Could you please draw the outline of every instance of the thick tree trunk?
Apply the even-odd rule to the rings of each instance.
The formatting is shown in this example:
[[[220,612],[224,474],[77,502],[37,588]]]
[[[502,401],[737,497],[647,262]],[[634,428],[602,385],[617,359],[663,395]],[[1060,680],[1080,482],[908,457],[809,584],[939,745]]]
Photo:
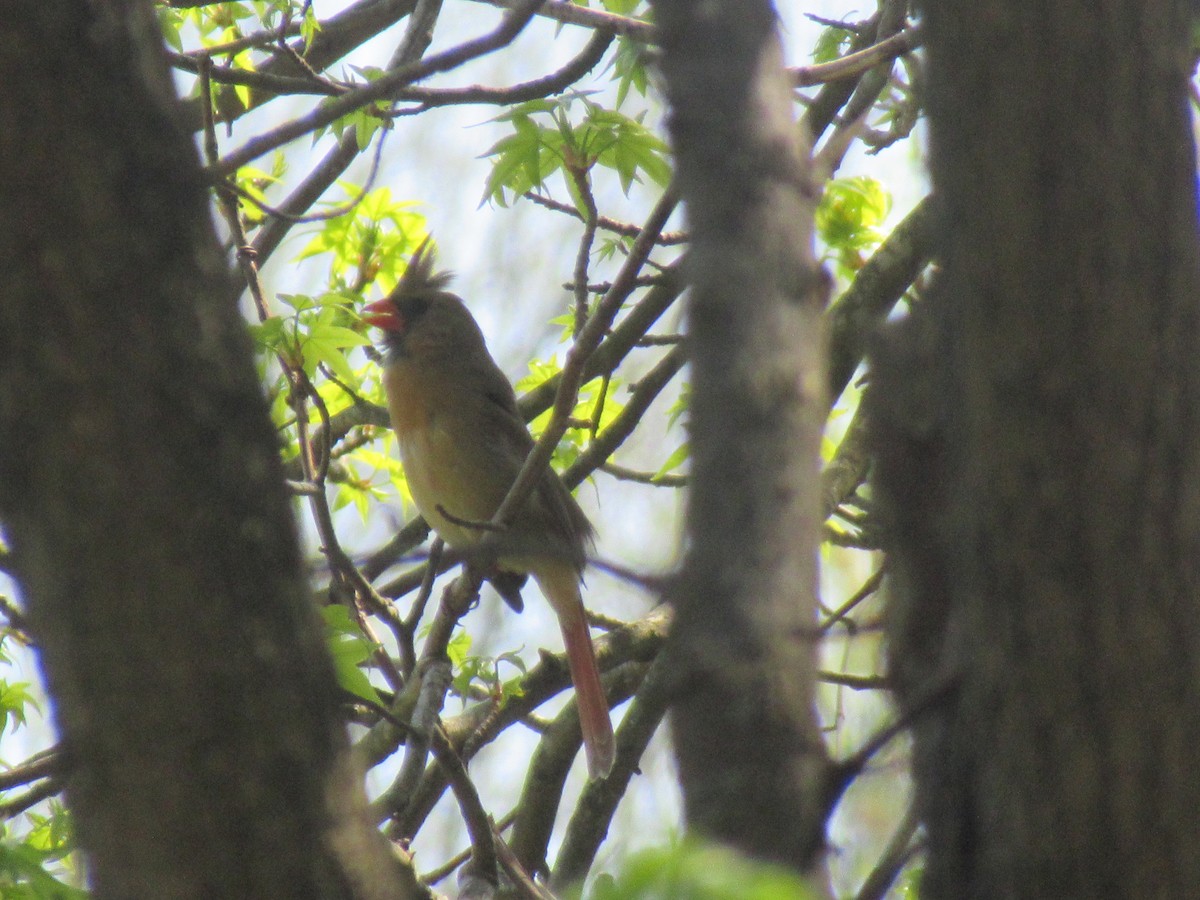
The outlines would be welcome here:
[[[933,175],[941,205],[938,238],[943,271],[928,301],[879,352],[872,414],[880,424],[878,484],[890,521],[893,577],[892,666],[914,721],[917,792],[929,842],[925,897],[1200,897],[1200,779],[1194,762],[1200,735],[1200,304],[1194,159],[1187,91],[1191,5],[1183,2],[975,0],[926,3]]]
[[[337,694],[316,615],[310,608],[275,442],[238,312],[226,302],[230,289],[190,137],[183,131],[149,3],[29,0],[0,7],[0,272],[0,506],[70,764],[67,793],[98,898],[315,898],[408,896],[415,887],[372,828],[337,710]]]
[[[826,288],[812,253],[812,217],[815,199],[791,114],[791,92],[782,65],[773,6],[764,0],[696,3],[660,0],[653,5],[660,28],[679,180],[692,238],[688,261],[691,290],[689,340],[693,393],[691,407],[692,484],[688,523],[691,542],[682,579],[672,598],[678,611],[669,648],[680,685],[672,719],[689,827],[752,854],[803,870],[813,867],[822,844],[826,758],[814,715],[816,575],[820,501],[817,477],[820,435],[826,411],[822,308]]]

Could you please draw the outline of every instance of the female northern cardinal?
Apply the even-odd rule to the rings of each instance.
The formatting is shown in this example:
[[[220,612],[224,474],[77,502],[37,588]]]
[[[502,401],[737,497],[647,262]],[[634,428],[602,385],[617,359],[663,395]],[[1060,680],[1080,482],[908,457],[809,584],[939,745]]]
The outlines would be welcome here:
[[[511,488],[534,443],[519,413],[513,389],[487,350],[483,334],[462,300],[444,289],[452,276],[433,272],[434,255],[427,238],[415,254],[397,288],[385,299],[366,306],[364,320],[384,332],[386,353],[382,378],[411,496],[425,519],[450,546],[468,551],[486,541],[495,545],[501,571],[531,574],[554,609],[560,623],[575,691],[590,776],[601,777],[610,772],[614,757],[613,732],[580,594],[581,575],[593,528],[559,477],[547,467],[528,499],[500,532],[486,526]]]

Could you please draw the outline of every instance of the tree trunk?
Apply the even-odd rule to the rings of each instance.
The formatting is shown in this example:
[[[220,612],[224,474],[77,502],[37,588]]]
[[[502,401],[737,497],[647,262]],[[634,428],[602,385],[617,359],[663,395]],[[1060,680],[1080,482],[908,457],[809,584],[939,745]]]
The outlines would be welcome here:
[[[310,607],[277,449],[239,313],[226,300],[230,287],[191,139],[182,128],[151,5],[132,1],[104,3],[27,0],[0,9],[0,271],[4,272],[0,318],[0,507],[70,765],[67,792],[96,896],[106,898],[313,898],[410,896],[416,888],[368,821],[362,790],[337,713],[337,695],[317,616]]]
[[[692,474],[688,526],[690,546],[681,580],[672,596],[677,612],[669,650],[679,683],[672,721],[688,824],[692,829],[756,856],[807,871],[816,862],[823,841],[825,753],[814,715],[816,574],[820,500],[817,477],[820,435],[826,412],[823,328],[820,317],[827,287],[812,254],[812,218],[816,199],[791,116],[792,104],[770,2],[737,0],[703,3],[659,0],[654,5],[661,36],[679,183],[691,231],[689,341],[693,393],[690,411]]]
[[[924,897],[1200,897],[1200,781],[1194,759],[1200,740],[1200,325],[1195,172],[1188,99],[1190,5],[1184,2],[977,0],[925,3],[933,177],[941,208],[936,240],[943,268],[934,291],[878,353],[872,413],[879,425],[878,482],[891,536],[891,664],[914,727],[917,795],[929,838]]]

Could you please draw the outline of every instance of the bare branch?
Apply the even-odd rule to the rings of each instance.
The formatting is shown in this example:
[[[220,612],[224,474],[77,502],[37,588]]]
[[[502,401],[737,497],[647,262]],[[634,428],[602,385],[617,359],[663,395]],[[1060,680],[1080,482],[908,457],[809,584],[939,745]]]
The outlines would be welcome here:
[[[542,660],[521,679],[522,694],[509,698],[503,708],[497,711],[492,703],[476,704],[457,716],[443,721],[443,726],[453,745],[461,747],[460,754],[468,761],[481,746],[490,741],[505,728],[569,685],[569,679],[564,656],[543,653]],[[669,608],[658,607],[640,619],[605,635],[596,641],[597,658],[601,669],[606,671],[616,665],[633,662],[649,663],[661,648],[672,618]],[[445,777],[432,768],[427,771],[407,808],[397,820],[397,832],[402,836],[411,836],[419,829],[446,788]],[[610,685],[610,702],[615,704],[623,701],[635,687],[630,685],[626,694],[618,692],[625,684]],[[376,728],[360,745],[371,759],[384,747],[371,742]]]
[[[538,15],[566,24],[588,27],[629,38],[640,42],[651,43],[656,39],[654,28],[650,23],[597,9],[587,8],[562,0],[548,0],[538,13]],[[493,6],[511,10],[519,7],[519,0],[477,0]]]
[[[549,209],[572,216],[582,221],[582,217],[574,205],[562,203],[544,195],[530,191],[522,195],[530,201]],[[641,227],[631,223],[623,223],[605,216],[598,216],[597,221],[600,228],[627,237],[635,237],[642,231]],[[666,246],[686,243],[688,238],[685,232],[661,232],[656,239],[656,243]]]
[[[53,777],[59,778],[65,773],[66,761],[61,749],[54,748],[33,755],[23,763],[13,766],[0,774],[0,790],[5,790],[43,778]]]
[[[252,139],[217,163],[208,167],[206,172],[211,179],[227,176],[241,166],[258,157],[326,125],[373,102],[391,98],[396,90],[430,75],[455,68],[470,60],[494,51],[510,43],[525,26],[544,0],[521,0],[520,4],[492,32],[414,64],[403,66],[376,81],[338,97],[303,116]]]
[[[798,87],[809,86],[861,75],[875,66],[909,52],[920,46],[922,37],[917,27],[910,27],[862,50],[850,53],[838,59],[825,63],[789,69]]]
[[[913,839],[920,821],[914,806],[910,806],[903,819],[897,827],[884,851],[855,896],[854,900],[884,900],[892,884],[905,866],[920,850],[922,842]]]
[[[613,771],[606,779],[586,785],[568,825],[554,868],[552,883],[556,888],[576,883],[585,877],[607,832],[618,803],[625,794],[651,739],[659,727],[670,702],[669,688],[671,676],[664,658],[660,655],[651,666],[616,732],[617,754]]]
[[[473,875],[484,879],[494,888],[498,883],[498,867],[495,840],[492,823],[467,772],[466,767],[440,727],[435,727],[431,733],[431,745],[439,765],[447,777],[458,804],[468,831],[472,847],[472,856],[469,868]]]

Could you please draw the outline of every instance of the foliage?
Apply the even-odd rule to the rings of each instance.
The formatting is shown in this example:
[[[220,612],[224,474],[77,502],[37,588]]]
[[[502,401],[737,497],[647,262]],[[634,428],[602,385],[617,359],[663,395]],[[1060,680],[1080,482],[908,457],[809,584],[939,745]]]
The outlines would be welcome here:
[[[746,859],[730,849],[686,839],[666,847],[644,851],[630,858],[618,878],[598,879],[591,900],[807,900],[821,896],[791,870]]]
[[[880,230],[891,209],[891,197],[877,180],[864,176],[831,180],[827,185],[816,215],[818,235],[827,248],[827,256],[836,261],[839,274],[851,277],[865,262],[863,251],[874,249],[883,237]]]
[[[362,633],[359,627],[352,619],[347,607],[330,605],[321,609],[327,630],[328,642],[340,686],[346,691],[374,704],[380,703],[380,698],[361,668],[368,660],[376,648]]]
[[[485,189],[484,197],[506,206],[510,199],[544,186],[549,176],[561,170],[565,176],[565,184],[581,216],[587,217],[587,205],[579,195],[577,178],[585,176],[598,164],[618,173],[622,190],[627,194],[642,172],[662,187],[669,181],[670,169],[665,157],[667,145],[642,124],[643,114],[633,119],[614,110],[608,110],[579,94],[569,94],[557,100],[533,100],[515,107],[495,119],[513,124],[514,132],[493,145],[485,154],[493,159],[493,168]],[[585,113],[575,122],[570,115],[573,106],[581,106]]]
[[[73,841],[70,816],[61,803],[55,801],[48,804],[48,814],[30,812],[24,816],[27,832],[22,835],[15,834],[11,827],[0,827],[0,896],[22,900],[26,898],[41,900],[74,900],[87,897],[87,893],[72,884],[78,879],[75,870],[79,861],[72,855]]]

